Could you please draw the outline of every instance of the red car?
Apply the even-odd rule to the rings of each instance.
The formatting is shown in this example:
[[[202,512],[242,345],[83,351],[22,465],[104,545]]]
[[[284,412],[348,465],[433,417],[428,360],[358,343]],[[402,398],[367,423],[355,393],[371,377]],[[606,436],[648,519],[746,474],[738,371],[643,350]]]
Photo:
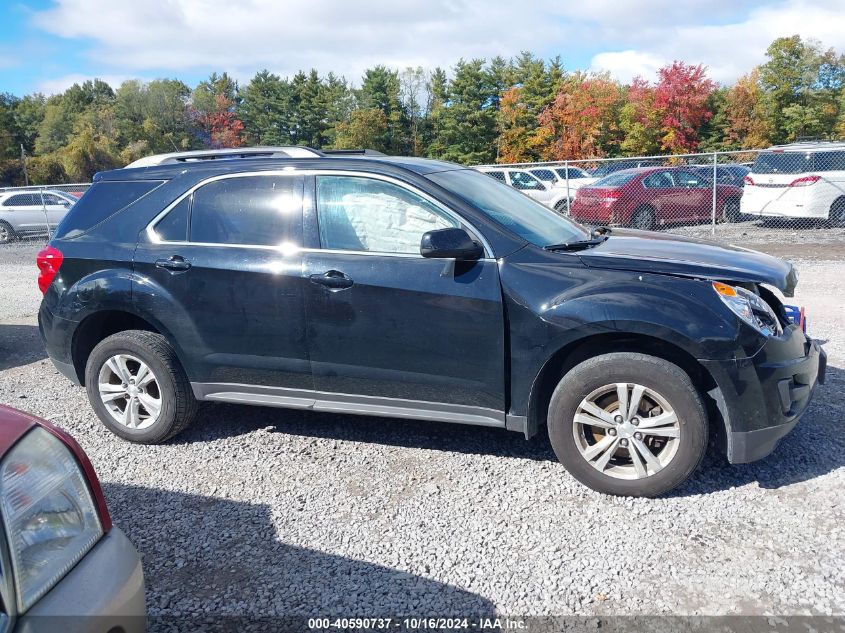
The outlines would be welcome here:
[[[0,405],[0,607],[0,631],[119,631],[127,633],[143,633],[146,616],[143,573],[138,552],[119,528],[113,527],[100,484],[89,460],[75,440],[66,433],[40,418]]]
[[[630,226],[637,229],[648,230],[668,224],[710,221],[712,214],[713,185],[710,180],[688,169],[677,167],[650,167],[617,171],[588,186],[578,189],[575,200],[571,206],[571,217],[576,221],[591,224]],[[735,222],[739,216],[742,188],[730,185],[716,184],[716,202],[717,218]]]

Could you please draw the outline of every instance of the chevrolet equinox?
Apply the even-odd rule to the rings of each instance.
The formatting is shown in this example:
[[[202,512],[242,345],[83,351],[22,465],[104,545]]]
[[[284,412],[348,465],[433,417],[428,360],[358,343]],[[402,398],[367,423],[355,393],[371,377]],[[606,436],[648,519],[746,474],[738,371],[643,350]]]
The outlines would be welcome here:
[[[482,425],[516,431],[529,438],[545,427],[556,455],[573,476],[591,488],[609,494],[655,496],[681,485],[699,465],[711,438],[733,464],[766,457],[799,420],[824,374],[826,353],[789,316],[780,296],[791,296],[798,278],[791,264],[755,251],[655,232],[582,227],[479,171],[440,161],[279,147],[180,153],[146,157],[122,169],[96,174],[93,185],[69,212],[37,260],[42,301],[38,321],[51,360],[72,382],[85,386],[92,407],[109,430],[132,442],[160,443],[174,436],[194,421],[201,400]]]

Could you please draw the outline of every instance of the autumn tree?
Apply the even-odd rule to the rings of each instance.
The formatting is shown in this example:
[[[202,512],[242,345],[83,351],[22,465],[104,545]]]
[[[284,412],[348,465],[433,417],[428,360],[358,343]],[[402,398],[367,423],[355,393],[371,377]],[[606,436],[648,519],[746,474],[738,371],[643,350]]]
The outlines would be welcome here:
[[[338,123],[336,127],[336,137],[333,146],[338,149],[356,149],[360,148],[381,149],[387,149],[382,147],[389,130],[388,118],[382,110],[378,108],[355,109],[351,114],[348,121]]]
[[[676,61],[658,70],[658,80],[654,94],[654,109],[659,113],[661,130],[661,149],[675,153],[687,153],[696,151],[699,143],[698,129],[711,118],[712,114],[706,107],[708,97],[715,88],[715,84],[706,75],[706,68],[702,65],[693,66]]]
[[[766,105],[763,92],[760,84],[760,72],[756,67],[752,72],[739,78],[735,84],[729,89],[726,96],[725,113],[727,124],[724,134],[724,146],[728,149],[744,149],[763,148],[769,146],[772,132],[766,110]]]
[[[237,147],[243,144],[243,124],[236,116],[235,110],[238,88],[237,83],[224,72],[221,76],[214,72],[209,78],[198,85],[192,93],[189,114],[197,129],[204,144],[210,147]]]
[[[647,81],[640,77],[635,77],[628,89],[625,103],[620,110],[620,129],[624,135],[620,146],[623,154],[631,156],[653,155],[659,153],[661,146],[660,113],[655,107],[655,89]]]
[[[607,156],[617,152],[620,145],[619,113],[623,103],[624,94],[621,86],[606,75],[592,76],[576,74],[564,80],[554,100],[539,116],[541,131],[545,138],[545,146],[541,158],[545,160],[560,160]]]

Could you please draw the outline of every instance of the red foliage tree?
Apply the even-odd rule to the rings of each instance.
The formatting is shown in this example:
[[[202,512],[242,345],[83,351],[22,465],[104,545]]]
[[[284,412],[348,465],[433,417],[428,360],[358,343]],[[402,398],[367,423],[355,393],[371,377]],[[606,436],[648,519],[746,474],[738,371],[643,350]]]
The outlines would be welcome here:
[[[675,153],[694,152],[699,145],[698,129],[714,115],[706,107],[707,98],[715,88],[715,83],[706,77],[706,68],[702,65],[693,66],[676,61],[658,70],[659,79],[654,91],[654,107],[660,114],[660,125],[662,129],[661,148]]]

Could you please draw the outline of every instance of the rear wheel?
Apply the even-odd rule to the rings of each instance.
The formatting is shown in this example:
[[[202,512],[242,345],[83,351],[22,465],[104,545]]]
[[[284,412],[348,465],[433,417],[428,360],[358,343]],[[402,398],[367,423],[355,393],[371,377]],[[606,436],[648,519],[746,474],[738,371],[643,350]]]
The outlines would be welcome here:
[[[191,390],[190,384],[171,346],[162,335],[148,331],[131,330],[115,334],[101,341],[92,351],[86,366],[86,389],[92,406],[104,425],[117,435],[132,442],[151,444],[163,442],[185,429],[194,419],[198,406]]]
[[[708,430],[706,414],[698,392],[687,374],[677,366],[663,359],[636,353],[612,353],[594,357],[576,366],[563,377],[551,398],[548,416],[549,436],[557,457],[574,477],[592,489],[606,494],[651,497],[665,493],[683,483],[697,468],[706,451]]]
[[[845,227],[845,198],[837,198],[831,206],[829,213],[829,222],[831,226],[838,227]]]
[[[740,221],[740,200],[733,198],[726,200],[723,206],[723,218],[726,222],[733,223]]]
[[[655,225],[655,214],[653,209],[648,206],[640,206],[634,212],[631,221],[631,227],[640,230],[653,230]]]
[[[4,244],[12,241],[15,237],[15,233],[11,226],[6,221],[0,221],[0,244]]]

